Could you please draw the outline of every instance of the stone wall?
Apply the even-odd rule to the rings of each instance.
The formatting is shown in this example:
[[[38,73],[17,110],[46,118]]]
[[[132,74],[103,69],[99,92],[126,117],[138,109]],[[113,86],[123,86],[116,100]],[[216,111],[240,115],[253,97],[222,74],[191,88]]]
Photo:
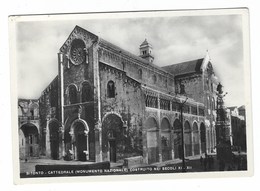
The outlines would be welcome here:
[[[41,126],[40,132],[41,136],[40,139],[41,155],[46,155],[46,145],[50,143],[46,141],[46,137],[50,135],[47,134],[48,122],[48,120],[55,119],[60,122],[60,109],[59,105],[60,99],[58,89],[59,91],[58,85],[59,87],[58,81],[58,77],[56,77],[42,92],[42,93],[39,99],[39,104],[40,124],[40,128]]]
[[[39,121],[39,103],[37,99],[18,99],[18,112],[19,142],[19,155],[20,159],[27,159],[33,157],[39,157],[39,156],[41,149],[39,146],[39,141],[41,137],[40,130],[41,132],[41,127]]]
[[[178,93],[183,93],[183,92],[181,92],[181,84],[183,84],[184,92],[184,93],[187,97],[193,98],[194,100],[204,104],[205,106],[206,128],[207,144],[207,152],[211,152],[215,149],[216,143],[216,131],[215,127],[216,115],[216,88],[218,84],[218,81],[214,74],[213,69],[211,64],[209,62],[208,68],[204,71],[199,74],[196,73],[182,76],[176,76],[175,78],[176,92]]]
[[[118,133],[116,140],[120,142],[124,148],[124,151],[120,151],[120,148],[116,148],[119,156],[116,157],[119,159],[127,158],[133,156],[142,155],[142,120],[144,108],[143,96],[140,87],[140,83],[129,77],[122,71],[115,68],[102,63],[100,63],[100,83],[101,103],[102,129],[103,133],[102,140],[102,144],[103,160],[109,160],[109,146],[107,138],[108,135],[104,134],[106,128],[110,128],[102,122],[110,115],[114,115],[114,120],[119,119],[119,123],[118,128],[120,128],[121,138]],[[107,85],[109,81],[113,81],[115,86],[115,96],[110,98],[108,96],[108,92]]]

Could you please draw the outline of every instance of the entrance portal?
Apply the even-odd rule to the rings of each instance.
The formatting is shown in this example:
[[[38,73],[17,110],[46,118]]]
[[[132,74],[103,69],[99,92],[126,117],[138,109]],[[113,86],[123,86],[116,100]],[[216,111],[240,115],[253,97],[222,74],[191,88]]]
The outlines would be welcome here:
[[[111,113],[113,114],[108,114],[104,119],[102,125],[102,152],[103,152],[106,159],[112,162],[117,162],[120,160],[124,159],[127,154],[128,151],[126,147],[125,140],[126,139],[123,133],[123,123],[121,117],[118,116],[120,115],[115,114]]]
[[[55,160],[58,160],[59,158],[59,126],[58,122],[54,121],[51,121],[49,124],[49,130],[50,144],[51,158]]]
[[[86,155],[88,150],[87,149],[87,135],[86,137],[84,130],[85,132],[85,128],[83,124],[84,123],[78,122],[77,121],[74,125],[75,144],[76,159],[80,161],[85,161],[87,160],[87,156]]]

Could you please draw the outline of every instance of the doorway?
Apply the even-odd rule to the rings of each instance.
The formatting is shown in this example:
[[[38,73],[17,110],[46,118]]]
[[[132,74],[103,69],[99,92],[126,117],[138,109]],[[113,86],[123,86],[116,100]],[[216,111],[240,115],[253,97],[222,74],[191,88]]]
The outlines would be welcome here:
[[[81,161],[86,161],[86,154],[84,153],[87,149],[86,137],[83,133],[79,133],[77,136],[76,140],[77,140],[76,146],[77,148],[77,152],[78,160]]]
[[[84,132],[85,128],[82,122],[76,122],[75,125],[74,129],[76,145],[76,159],[80,161],[85,161],[87,160],[86,156],[87,148],[87,138]]]
[[[50,143],[51,158],[55,160],[58,160],[59,158],[59,124],[55,121],[51,121],[49,125],[49,129]]]
[[[109,142],[109,146],[110,160],[112,162],[116,162],[116,143],[115,139],[110,139]]]

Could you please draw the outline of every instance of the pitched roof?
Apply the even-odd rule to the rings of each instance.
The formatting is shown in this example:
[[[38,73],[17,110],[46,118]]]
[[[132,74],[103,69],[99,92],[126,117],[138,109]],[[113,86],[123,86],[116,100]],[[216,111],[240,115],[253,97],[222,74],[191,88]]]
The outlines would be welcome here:
[[[99,42],[104,45],[109,47],[117,51],[117,52],[121,52],[123,54],[144,64],[149,67],[154,68],[155,68],[160,71],[166,73],[171,74],[171,73],[163,68],[156,65],[152,63],[151,63],[147,60],[135,55],[136,54],[133,54],[123,49],[118,46],[107,41],[102,38],[99,38]]]
[[[141,62],[147,64],[149,64],[149,61],[146,60],[127,51],[123,49],[118,46],[116,46],[116,45],[109,42],[102,38],[99,38],[100,43],[102,43],[104,45],[112,48],[118,52],[122,53],[128,56]]]
[[[181,75],[183,75],[193,73],[199,73],[202,71],[200,70],[204,59],[202,57],[201,59],[193,60],[176,64],[166,66],[162,67],[165,70],[171,73],[176,76]]]
[[[147,40],[146,38],[144,41],[140,46],[150,45],[149,44]]]

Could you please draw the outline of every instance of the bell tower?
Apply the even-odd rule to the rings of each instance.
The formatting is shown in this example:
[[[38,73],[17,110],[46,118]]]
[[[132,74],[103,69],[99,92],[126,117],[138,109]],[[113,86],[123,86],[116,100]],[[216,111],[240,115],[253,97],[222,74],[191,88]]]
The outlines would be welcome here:
[[[142,44],[141,44],[139,48],[140,52],[140,57],[145,59],[149,61],[151,63],[153,62],[154,58],[152,55],[152,45],[149,43],[148,42],[146,38]]]

